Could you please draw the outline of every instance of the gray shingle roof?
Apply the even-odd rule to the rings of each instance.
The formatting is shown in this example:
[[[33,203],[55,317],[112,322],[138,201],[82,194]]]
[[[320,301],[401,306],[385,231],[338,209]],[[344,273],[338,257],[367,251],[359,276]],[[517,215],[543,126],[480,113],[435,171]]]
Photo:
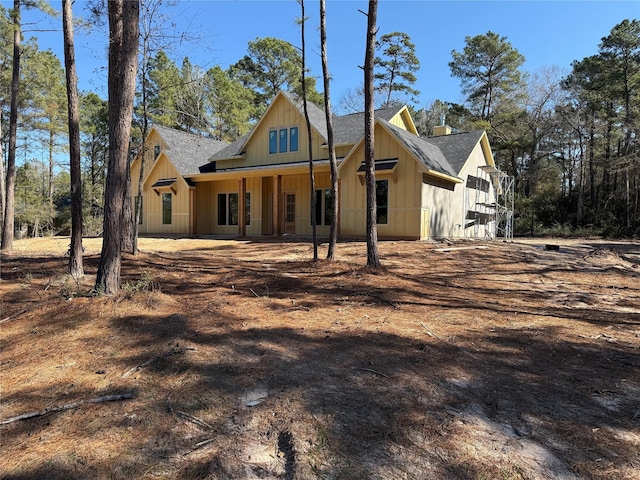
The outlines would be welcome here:
[[[245,134],[234,141],[233,142],[217,152],[209,156],[208,161],[215,161],[220,159],[224,159],[236,156],[243,152],[240,151],[246,140],[249,134]]]
[[[337,145],[346,144],[354,144],[364,135],[365,115],[363,111],[356,113],[335,117],[333,122],[334,132],[334,140]],[[402,109],[402,106],[394,106],[387,108],[379,109],[374,112],[374,118],[389,121]]]
[[[457,176],[458,171],[453,168],[439,147],[434,144],[392,124],[385,120],[380,120],[404,146],[426,167],[431,170],[451,176]]]
[[[429,137],[424,140],[438,147],[444,155],[457,174],[460,172],[473,150],[482,137],[484,130],[476,130],[476,131]]]
[[[164,152],[178,171],[182,176],[197,173],[199,172],[198,166],[207,163],[209,157],[227,146],[226,142],[216,140],[191,134],[162,126],[154,126],[167,145],[168,149]]]

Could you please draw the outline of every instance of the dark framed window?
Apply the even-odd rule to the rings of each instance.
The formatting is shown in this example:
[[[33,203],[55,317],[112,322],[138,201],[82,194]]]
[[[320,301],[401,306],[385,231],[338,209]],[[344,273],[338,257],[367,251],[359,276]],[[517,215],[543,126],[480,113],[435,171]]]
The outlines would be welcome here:
[[[251,219],[250,211],[251,207],[250,192],[246,192],[245,195],[245,225],[250,225],[250,217]]]
[[[220,193],[218,196],[218,225],[227,225],[231,226],[239,224],[239,193]],[[245,196],[245,224],[250,225],[250,194],[247,192]]]
[[[330,189],[326,189],[324,192],[324,208],[325,206],[324,215],[324,219],[325,225],[331,225],[333,218],[333,214],[334,198]]]
[[[162,193],[162,225],[170,225],[172,222],[172,193]]]
[[[315,199],[316,225],[331,225],[333,210],[333,197],[330,189],[326,189],[322,190],[316,190],[315,193],[316,198]]]
[[[287,146],[288,129],[284,128],[279,130],[279,153],[286,153],[288,145]]]
[[[218,225],[227,225],[227,194],[218,194]]]
[[[270,130],[269,133],[269,154],[273,154],[277,153],[277,148],[278,134],[277,130]]]
[[[161,148],[158,144],[154,146],[154,159],[155,161],[158,157],[161,151]]]
[[[238,225],[239,219],[239,214],[238,193],[228,193],[228,215],[229,225]]]
[[[289,133],[289,151],[293,152],[298,151],[298,127],[291,127]]]
[[[388,178],[383,180],[376,180],[376,193],[377,215],[376,220],[377,224],[388,224],[388,192],[389,182]]]

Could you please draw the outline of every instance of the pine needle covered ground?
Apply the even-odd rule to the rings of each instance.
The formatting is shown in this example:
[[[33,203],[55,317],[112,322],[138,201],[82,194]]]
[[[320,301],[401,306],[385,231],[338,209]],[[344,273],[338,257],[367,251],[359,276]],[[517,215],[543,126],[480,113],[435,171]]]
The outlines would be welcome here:
[[[77,282],[65,275],[68,237],[17,241],[15,251],[2,257],[0,333],[0,477],[4,479],[144,478],[199,479],[426,479],[637,479],[640,468],[640,249],[639,243],[557,240],[560,250],[546,250],[544,242],[486,243],[381,242],[382,271],[366,269],[364,243],[339,243],[337,262],[311,262],[311,245],[298,242],[261,242],[202,239],[141,239],[139,257],[124,255],[122,293],[110,298],[90,296],[99,258],[100,239],[85,239],[87,279]]]

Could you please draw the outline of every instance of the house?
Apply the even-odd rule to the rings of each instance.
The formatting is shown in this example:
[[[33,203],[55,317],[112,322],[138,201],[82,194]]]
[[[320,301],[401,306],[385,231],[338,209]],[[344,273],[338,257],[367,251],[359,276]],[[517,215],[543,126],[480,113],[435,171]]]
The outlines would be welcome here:
[[[147,139],[148,161],[144,183],[141,233],[218,235],[223,236],[312,235],[308,137],[302,103],[288,93],[280,91],[251,132],[228,145],[154,126]],[[498,203],[504,196],[501,172],[496,169],[486,132],[452,133],[448,127],[437,127],[434,137],[420,138],[407,106],[396,106],[375,111],[375,158],[378,234],[381,239],[426,239],[432,237],[475,237],[494,236],[504,210]],[[339,236],[362,238],[366,232],[366,201],[364,179],[364,113],[336,117],[333,122],[339,177]],[[317,234],[328,237],[331,222],[330,169],[324,111],[309,103],[316,204]],[[131,166],[135,178],[140,158]]]

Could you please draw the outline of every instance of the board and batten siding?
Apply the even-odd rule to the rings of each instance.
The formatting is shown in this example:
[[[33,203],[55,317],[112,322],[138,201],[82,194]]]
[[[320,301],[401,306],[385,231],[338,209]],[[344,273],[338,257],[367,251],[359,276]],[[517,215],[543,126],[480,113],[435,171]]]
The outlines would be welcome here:
[[[253,132],[246,147],[245,159],[237,159],[221,160],[217,162],[219,169],[260,166],[293,163],[308,161],[308,137],[306,131],[306,123],[303,115],[289,102],[280,96]],[[298,127],[298,150],[293,152],[269,154],[269,130],[289,129],[292,127]],[[317,160],[328,156],[326,149],[322,148],[323,139],[312,130],[313,158]]]
[[[160,154],[144,183],[143,214],[143,223],[140,227],[140,233],[177,234],[190,234],[190,187],[164,155]],[[172,193],[172,207],[171,224],[162,224],[162,193]],[[177,178],[172,186],[176,193],[167,187],[158,189],[159,194],[150,187],[160,179]]]
[[[421,237],[421,177],[416,160],[408,154],[384,128],[376,125],[374,149],[376,160],[397,158],[398,162],[394,174],[376,172],[376,180],[389,179],[388,202],[388,224],[377,224],[379,238],[398,238],[417,239]],[[364,160],[364,144],[360,143],[340,169],[341,189],[341,236],[366,236],[366,186],[362,184],[357,171]]]

